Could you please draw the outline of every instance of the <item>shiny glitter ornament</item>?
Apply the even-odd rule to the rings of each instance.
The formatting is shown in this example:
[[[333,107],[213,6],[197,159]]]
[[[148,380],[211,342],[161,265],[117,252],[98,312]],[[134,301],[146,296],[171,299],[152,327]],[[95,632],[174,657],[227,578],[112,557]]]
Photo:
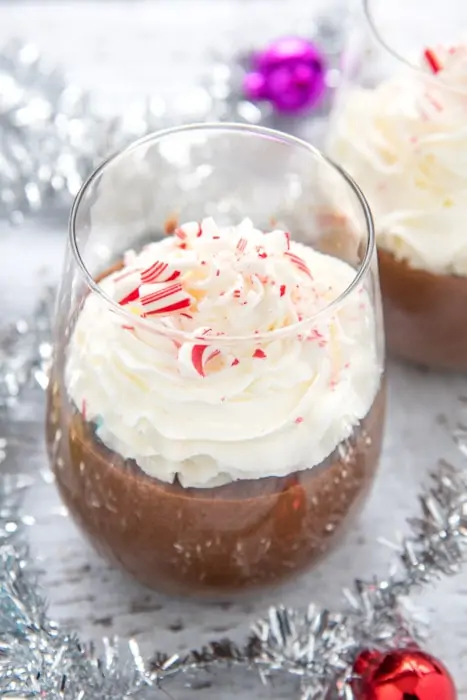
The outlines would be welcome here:
[[[254,55],[252,61],[252,71],[246,74],[243,85],[246,96],[253,101],[269,101],[278,112],[297,113],[317,106],[324,95],[326,87],[325,77],[326,67],[323,52],[313,43],[303,38],[297,37],[283,37],[274,41],[262,51]]]
[[[425,652],[415,648],[391,650],[385,653],[374,651],[364,651],[357,658],[354,665],[354,671],[360,678],[353,683],[355,700],[456,700],[457,696],[452,678],[442,663]]]

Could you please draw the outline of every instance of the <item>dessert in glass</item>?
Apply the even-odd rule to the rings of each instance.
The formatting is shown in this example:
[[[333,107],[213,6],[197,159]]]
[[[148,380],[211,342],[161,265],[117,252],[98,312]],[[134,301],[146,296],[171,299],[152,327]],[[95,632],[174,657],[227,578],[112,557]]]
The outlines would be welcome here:
[[[378,251],[386,335],[389,350],[402,358],[431,367],[459,370],[467,370],[467,128],[467,39],[459,36],[459,27],[467,27],[467,5],[453,0],[437,1],[427,6],[419,0],[408,0],[394,12],[390,3],[364,0],[343,64],[343,81],[330,124],[327,152],[358,182],[369,202],[374,218]]]
[[[218,597],[281,582],[312,565],[349,526],[372,482],[380,453],[384,413],[384,349],[377,264],[370,211],[357,186],[342,172],[306,143],[270,130],[239,125],[194,125],[151,135],[104,163],[86,182],[73,207],[65,269],[58,300],[54,360],[48,397],[47,445],[60,494],[73,517],[99,552],[144,584],[156,589],[197,596]],[[345,232],[334,233],[336,217],[347,220]]]

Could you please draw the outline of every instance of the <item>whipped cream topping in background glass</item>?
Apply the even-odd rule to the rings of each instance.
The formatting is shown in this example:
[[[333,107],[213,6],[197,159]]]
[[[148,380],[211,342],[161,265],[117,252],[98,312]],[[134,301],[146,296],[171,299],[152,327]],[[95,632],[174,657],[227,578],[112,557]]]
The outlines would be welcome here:
[[[392,77],[382,80],[375,88],[344,86],[336,108],[328,141],[328,151],[331,157],[345,168],[361,187],[369,202],[374,218],[378,245],[390,251],[396,258],[406,260],[413,268],[421,268],[437,274],[467,275],[467,43],[451,46],[435,47],[424,52],[418,68],[398,65]]]
[[[261,232],[247,219],[237,226],[221,228],[210,218],[200,223],[186,223],[166,238],[125,254],[122,268],[101,279],[102,296],[91,291],[85,298],[68,346],[65,380],[70,399],[95,426],[99,439],[124,458],[132,459],[148,474],[168,483],[177,478],[184,487],[210,487],[238,480],[285,474],[317,465],[349,437],[371,407],[379,387],[382,369],[376,335],[375,311],[363,283],[355,284],[342,303],[332,305],[355,281],[356,271],[347,263],[291,240],[286,231]],[[124,316],[110,307],[109,297],[127,312]]]

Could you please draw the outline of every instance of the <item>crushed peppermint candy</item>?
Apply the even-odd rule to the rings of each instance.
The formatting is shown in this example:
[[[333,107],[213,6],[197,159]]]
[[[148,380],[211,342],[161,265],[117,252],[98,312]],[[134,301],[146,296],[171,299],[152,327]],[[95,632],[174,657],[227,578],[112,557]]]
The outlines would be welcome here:
[[[123,259],[123,267],[105,279],[106,285],[111,284],[110,295],[132,319],[119,325],[128,332],[135,333],[135,316],[151,323],[163,324],[164,332],[172,331],[194,337],[192,344],[173,341],[173,346],[192,369],[193,376],[204,377],[223,368],[233,368],[245,360],[213,345],[213,337],[249,336],[264,335],[299,323],[326,307],[332,299],[340,295],[344,289],[315,273],[313,262],[320,255],[304,245],[291,240],[289,232],[278,230],[264,232],[255,228],[249,219],[236,226],[221,228],[211,219],[175,226],[169,235],[162,240],[146,245],[139,254],[129,250]],[[316,329],[296,337],[317,341],[318,347],[323,348],[327,342],[322,332]],[[250,361],[258,359],[267,360],[269,353],[255,342],[251,350]]]

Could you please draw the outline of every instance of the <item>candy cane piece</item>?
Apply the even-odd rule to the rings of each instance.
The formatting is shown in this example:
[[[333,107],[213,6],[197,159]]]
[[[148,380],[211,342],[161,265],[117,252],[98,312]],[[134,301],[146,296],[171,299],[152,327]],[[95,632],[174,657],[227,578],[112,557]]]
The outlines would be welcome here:
[[[279,230],[275,230],[265,234],[266,243],[268,251],[279,252],[287,252],[290,247],[290,235],[283,231]]]
[[[139,296],[139,288],[141,284],[141,280],[140,271],[133,269],[127,270],[114,277],[115,291],[115,298],[122,307],[133,301],[137,300]]]
[[[236,248],[239,252],[244,253],[247,245],[247,239],[243,238],[240,238],[237,243]]]
[[[140,289],[140,299],[143,309],[143,315],[144,317],[174,313],[191,306],[191,298],[184,290],[180,283],[162,284],[152,285],[143,285]]]
[[[220,350],[214,350],[205,357],[206,352],[210,346],[201,344],[196,344],[198,345],[193,345],[191,353],[191,361],[196,372],[201,376],[205,377],[205,368],[208,362],[220,354]]]
[[[300,270],[304,273],[311,279],[313,279],[311,272],[304,260],[300,257],[293,253],[289,252],[285,252],[285,255],[289,257],[292,263]]]
[[[169,264],[161,261],[155,261],[153,264],[141,272],[141,278],[142,284],[152,284],[158,282],[167,282],[175,280],[180,276],[181,272],[172,268]]]
[[[438,57],[433,50],[427,48],[424,52],[424,58],[428,66],[433,74],[437,74],[442,68],[442,65]]]

